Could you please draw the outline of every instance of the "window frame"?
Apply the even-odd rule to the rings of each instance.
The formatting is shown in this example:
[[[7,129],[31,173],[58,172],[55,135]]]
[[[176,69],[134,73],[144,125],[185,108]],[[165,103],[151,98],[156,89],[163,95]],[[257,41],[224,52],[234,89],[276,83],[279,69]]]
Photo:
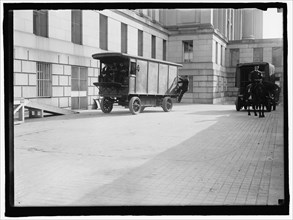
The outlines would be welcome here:
[[[261,47],[255,47],[257,48],[253,48],[253,62],[263,62],[263,48]],[[259,55],[261,56],[258,56]]]
[[[100,49],[107,50],[108,50],[108,17],[102,14],[100,14],[99,21],[99,28],[100,26],[99,35],[99,45]]]
[[[232,48],[234,49],[230,49],[230,66],[232,67],[236,67],[239,62],[240,58],[240,52],[239,48]],[[238,54],[237,55],[236,59],[233,59],[234,55],[234,54]],[[236,61],[235,65],[234,62],[234,61]]]
[[[151,58],[156,59],[156,36],[152,35],[151,36]]]
[[[127,53],[128,51],[128,43],[127,45],[128,37],[128,28],[127,24],[123,23],[121,23],[121,52],[123,53]]]
[[[183,50],[183,62],[185,63],[189,63],[193,61],[193,40],[184,40],[183,42],[182,40]],[[187,60],[186,57],[186,53],[187,55]]]
[[[279,67],[283,66],[283,51],[284,53],[283,47],[272,47],[272,63],[275,67]],[[277,50],[281,50],[280,52],[276,52]],[[279,53],[279,57],[278,55]]]
[[[48,10],[33,10],[33,34],[35,34],[35,35],[48,38],[49,27],[48,18]]]
[[[143,56],[143,31],[142,30],[138,30],[138,56]]]
[[[76,69],[77,77],[74,77],[71,73],[71,91],[87,91],[88,89],[88,68],[86,67],[73,65],[72,67],[71,65],[71,71],[73,74],[74,70],[75,69]],[[73,82],[76,81],[77,83],[77,87],[79,88],[72,88],[74,87]]]
[[[72,43],[82,45],[82,40],[83,42],[82,35],[82,26],[83,21],[82,16],[82,10],[71,10],[71,41]]]
[[[167,41],[163,39],[163,60],[166,61],[167,57]]]

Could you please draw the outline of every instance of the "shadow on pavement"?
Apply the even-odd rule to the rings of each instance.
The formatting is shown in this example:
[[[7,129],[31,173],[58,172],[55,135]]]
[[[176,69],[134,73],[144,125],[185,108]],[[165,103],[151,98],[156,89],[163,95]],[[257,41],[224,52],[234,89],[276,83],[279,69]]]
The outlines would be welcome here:
[[[200,205],[204,204],[221,205],[225,204],[233,205],[233,202],[225,200],[228,191],[221,190],[223,185],[231,185],[235,182],[245,185],[249,190],[250,182],[245,182],[243,178],[245,176],[250,179],[256,178],[251,170],[258,166],[258,161],[269,163],[273,163],[272,159],[268,160],[266,158],[273,158],[274,147],[268,143],[274,143],[275,136],[280,134],[273,133],[272,126],[276,126],[278,118],[275,114],[270,114],[262,120],[249,120],[248,117],[241,117],[235,120],[234,115],[244,114],[233,110],[213,111],[197,112],[193,114],[218,115],[224,115],[217,118],[217,122],[208,128],[201,131],[183,142],[164,151],[140,166],[131,168],[124,174],[110,183],[92,190],[92,191],[73,203],[71,205],[85,205],[102,206],[115,205],[120,206],[128,205],[132,206],[141,205]],[[252,194],[254,194],[261,190],[261,186],[257,185]],[[239,192],[239,198],[245,198],[246,194],[241,195]],[[267,172],[265,172],[266,180],[270,180]],[[239,204],[237,205],[245,205],[245,200]],[[268,192],[261,191],[268,196]],[[267,205],[263,201],[260,205]]]

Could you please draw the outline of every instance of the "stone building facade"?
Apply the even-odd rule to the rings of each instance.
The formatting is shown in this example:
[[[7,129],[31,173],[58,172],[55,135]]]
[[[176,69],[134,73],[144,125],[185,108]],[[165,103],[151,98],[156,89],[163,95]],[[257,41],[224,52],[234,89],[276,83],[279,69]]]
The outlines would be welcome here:
[[[54,105],[62,108],[75,109],[86,109],[91,108],[98,93],[98,89],[92,84],[98,80],[99,68],[97,60],[92,59],[91,55],[98,52],[109,51],[123,52],[133,55],[166,60],[183,64],[180,74],[189,75],[190,81],[189,91],[184,97],[183,102],[196,103],[233,103],[237,94],[237,88],[235,88],[235,64],[239,62],[264,61],[277,63],[276,69],[281,79],[283,74],[282,57],[283,44],[282,39],[262,39],[262,12],[254,9],[154,9],[120,10],[97,10],[14,10],[14,97],[32,99],[42,103]]]

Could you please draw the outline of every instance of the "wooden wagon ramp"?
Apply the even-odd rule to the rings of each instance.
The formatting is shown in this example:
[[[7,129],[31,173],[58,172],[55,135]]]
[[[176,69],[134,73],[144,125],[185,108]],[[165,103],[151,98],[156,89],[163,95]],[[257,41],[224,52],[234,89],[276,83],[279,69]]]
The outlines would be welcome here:
[[[44,117],[44,113],[49,113],[55,115],[61,115],[74,114],[78,113],[78,112],[71,110],[60,108],[56,106],[41,103],[34,100],[26,99],[17,99],[19,100],[14,100],[14,114],[15,118],[14,120],[14,124],[16,124],[24,122],[25,116],[25,109],[27,109],[28,110],[29,118],[37,118]]]

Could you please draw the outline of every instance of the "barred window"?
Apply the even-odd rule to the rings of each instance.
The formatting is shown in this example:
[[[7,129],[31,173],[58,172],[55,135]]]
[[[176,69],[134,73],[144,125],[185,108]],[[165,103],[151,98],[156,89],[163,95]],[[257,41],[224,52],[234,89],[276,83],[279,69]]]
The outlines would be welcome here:
[[[33,33],[38,36],[47,37],[48,37],[48,11],[46,10],[34,10],[33,13]]]
[[[37,62],[37,96],[40,97],[51,97],[52,95],[52,78],[51,65],[47,63],[39,62]]]
[[[183,61],[186,62],[191,62],[193,59],[193,41],[183,41]]]

